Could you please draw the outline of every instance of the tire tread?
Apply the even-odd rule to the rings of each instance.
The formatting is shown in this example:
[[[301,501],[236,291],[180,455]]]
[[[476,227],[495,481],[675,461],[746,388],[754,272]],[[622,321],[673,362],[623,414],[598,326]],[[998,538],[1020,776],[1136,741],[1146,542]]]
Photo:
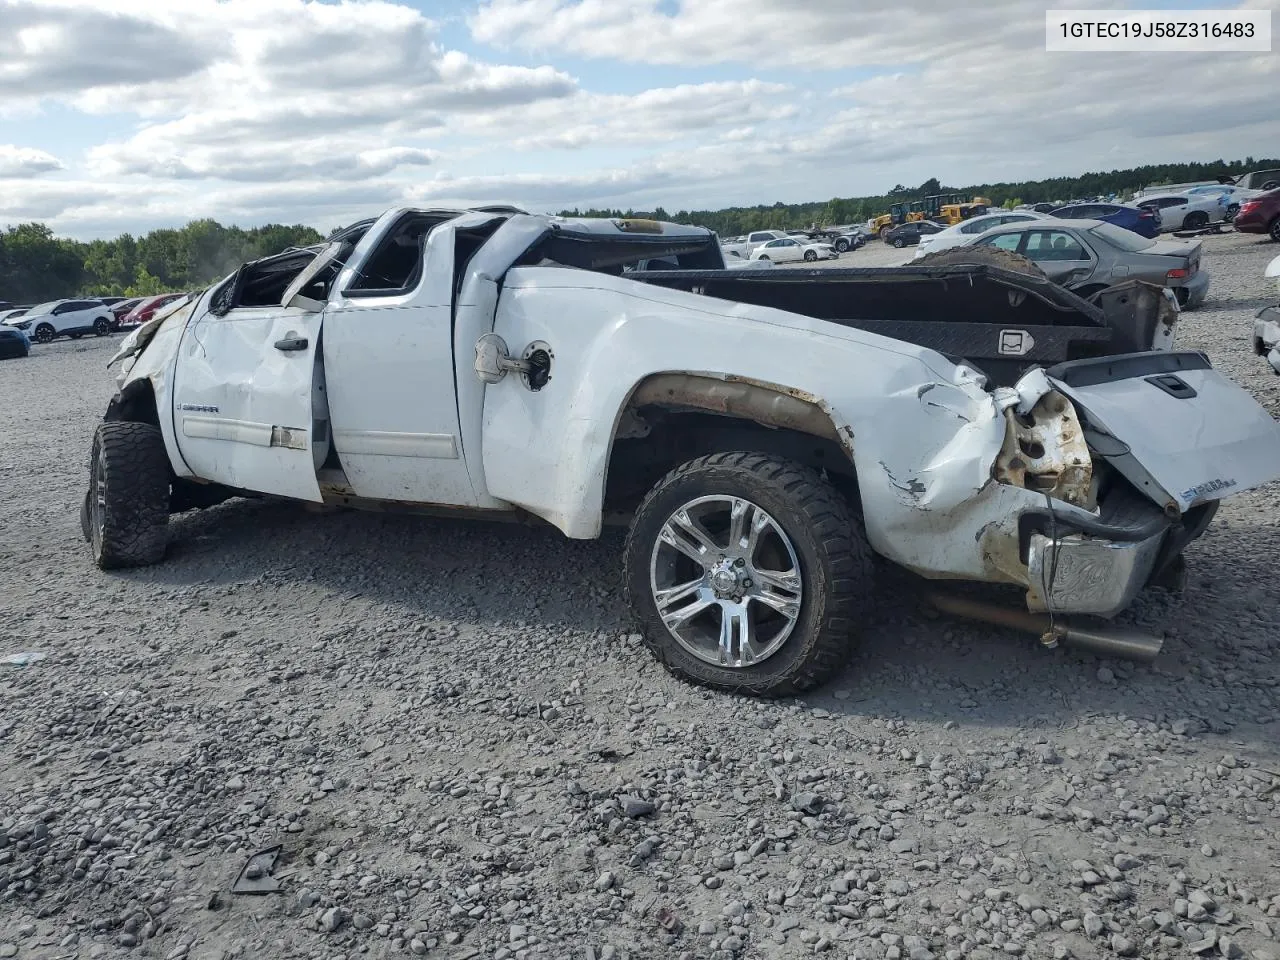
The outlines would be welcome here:
[[[806,518],[828,560],[831,574],[823,594],[820,582],[817,601],[823,604],[821,616],[803,655],[796,657],[787,673],[772,678],[767,685],[725,684],[688,671],[671,658],[663,627],[660,634],[647,617],[640,617],[642,641],[664,668],[684,680],[712,688],[767,697],[791,696],[811,690],[827,680],[845,664],[851,642],[850,627],[859,621],[858,613],[871,608],[865,593],[872,581],[873,554],[859,522],[838,490],[810,468],[780,457],[752,452],[713,453],[678,465],[651,489],[637,511],[638,518],[675,483],[695,472],[726,470],[743,471],[780,488]],[[624,551],[624,584],[633,609],[637,606],[630,589],[639,559],[648,556],[648,549],[636,550],[634,522]]]
[[[116,569],[154,564],[163,558],[167,542],[170,466],[160,430],[151,424],[113,421],[100,424],[95,435],[90,470],[94,470],[99,457],[105,461],[107,481],[104,526],[101,551],[94,558],[101,569]]]

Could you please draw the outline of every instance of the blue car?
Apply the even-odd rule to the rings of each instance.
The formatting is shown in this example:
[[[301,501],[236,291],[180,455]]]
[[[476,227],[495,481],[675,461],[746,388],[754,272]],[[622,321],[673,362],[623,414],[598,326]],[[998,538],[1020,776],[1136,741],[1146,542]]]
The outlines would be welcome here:
[[[1082,219],[1101,220],[1132,231],[1148,239],[1155,239],[1160,232],[1161,222],[1158,212],[1127,204],[1091,202],[1060,207],[1050,212],[1050,216],[1061,219]]]
[[[8,325],[0,324],[0,359],[26,358],[30,352],[30,342],[24,332]]]

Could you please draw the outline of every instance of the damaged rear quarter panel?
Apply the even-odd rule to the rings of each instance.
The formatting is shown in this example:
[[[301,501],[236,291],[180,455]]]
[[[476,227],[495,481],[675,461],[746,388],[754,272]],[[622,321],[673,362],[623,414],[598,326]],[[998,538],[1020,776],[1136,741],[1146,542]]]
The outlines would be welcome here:
[[[547,341],[555,352],[551,380],[535,394],[513,375],[486,388],[483,411],[483,458],[489,493],[546,519],[571,537],[594,537],[600,531],[604,482],[615,424],[635,388],[651,375],[691,373],[775,385],[794,396],[809,396],[824,406],[857,468],[867,531],[874,549],[890,559],[928,575],[1024,582],[1016,567],[1018,513],[1045,503],[1044,495],[996,483],[992,470],[1007,436],[1003,412],[969,372],[926,348],[770,308],[719,300],[613,277],[560,268],[523,267],[507,273],[494,327],[516,353],[533,340]]]

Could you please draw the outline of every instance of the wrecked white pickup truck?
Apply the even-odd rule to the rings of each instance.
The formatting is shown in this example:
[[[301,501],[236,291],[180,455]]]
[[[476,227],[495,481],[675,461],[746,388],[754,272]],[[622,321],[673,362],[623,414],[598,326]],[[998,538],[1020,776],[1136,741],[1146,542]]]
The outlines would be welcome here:
[[[337,233],[329,243],[252,263],[126,339],[120,388],[94,438],[82,525],[101,568],[156,563],[165,554],[168,514],[242,495],[266,495],[355,506],[397,506],[540,518],[574,539],[598,537],[607,516],[628,518],[624,587],[650,649],[675,674],[706,685],[771,696],[809,689],[837,668],[875,598],[873,553],[928,578],[1017,584],[1031,612],[1050,613],[1063,639],[1063,614],[1115,615],[1146,586],[1176,574],[1184,547],[1206,529],[1220,499],[1280,476],[1280,427],[1248,394],[1213,371],[1204,355],[1170,350],[1177,309],[1156,289],[1133,285],[1089,304],[1044,279],[993,266],[956,265],[877,270],[726,271],[715,235],[699,228],[635,220],[569,220],[500,210],[395,210]],[[633,271],[635,263],[670,260],[678,269]],[[1123,642],[1084,633],[1109,650]]]

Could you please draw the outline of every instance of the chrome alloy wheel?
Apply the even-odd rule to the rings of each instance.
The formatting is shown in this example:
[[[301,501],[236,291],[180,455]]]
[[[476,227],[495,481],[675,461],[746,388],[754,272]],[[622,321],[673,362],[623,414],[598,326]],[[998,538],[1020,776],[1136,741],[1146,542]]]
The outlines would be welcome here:
[[[662,527],[651,554],[650,585],[657,610],[668,631],[687,652],[708,663],[742,669],[759,664],[778,651],[798,622],[803,596],[803,581],[796,549],[779,523],[759,506],[743,498],[723,495],[700,497],[674,510]]]

